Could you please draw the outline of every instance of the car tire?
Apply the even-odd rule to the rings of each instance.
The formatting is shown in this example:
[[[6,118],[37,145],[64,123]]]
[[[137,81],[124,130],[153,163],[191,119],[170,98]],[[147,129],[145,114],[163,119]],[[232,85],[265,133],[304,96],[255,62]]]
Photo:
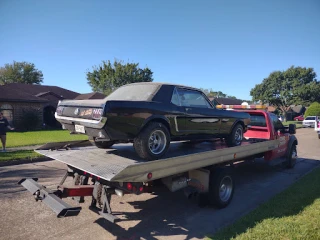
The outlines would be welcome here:
[[[134,146],[136,152],[142,159],[150,161],[151,160],[155,160],[160,159],[164,155],[165,155],[169,147],[170,143],[170,135],[169,131],[166,126],[162,123],[158,122],[150,122],[139,134],[134,140],[133,146]]]
[[[97,141],[93,140],[95,141],[90,141],[97,147],[103,149],[107,149],[111,148],[114,144],[116,142],[112,141]]]
[[[227,146],[232,147],[236,146],[240,146],[242,142],[243,138],[243,126],[239,123],[237,123],[232,130],[231,134],[225,139],[226,141]]]
[[[233,197],[235,185],[231,172],[232,171],[228,168],[224,168],[218,167],[220,168],[215,168],[210,171],[209,184],[209,189],[208,196],[209,204],[221,209],[222,208],[224,208],[229,205]]]

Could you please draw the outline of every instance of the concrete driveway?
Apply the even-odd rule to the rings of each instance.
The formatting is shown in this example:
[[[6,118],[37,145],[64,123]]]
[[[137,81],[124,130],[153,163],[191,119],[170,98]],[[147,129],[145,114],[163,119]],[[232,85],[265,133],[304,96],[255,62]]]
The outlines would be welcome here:
[[[240,164],[236,167],[235,176],[237,186],[232,203],[226,209],[218,210],[211,208],[200,208],[193,202],[186,199],[182,192],[170,193],[164,188],[158,188],[155,194],[144,194],[139,196],[127,195],[122,198],[114,195],[111,208],[124,220],[116,224],[112,224],[101,218],[95,213],[88,209],[90,198],[82,205],[83,209],[78,216],[58,219],[53,212],[42,203],[35,202],[31,194],[15,183],[22,178],[29,177],[38,177],[40,183],[53,188],[57,185],[64,172],[65,166],[56,161],[50,161],[11,166],[0,167],[0,202],[1,222],[0,233],[1,239],[118,239],[202,239],[206,234],[211,233],[239,218],[284,189],[320,164],[320,141],[312,129],[299,129],[297,133],[299,144],[298,149],[299,159],[295,169],[285,170],[280,167],[268,167],[262,164]],[[66,201],[74,206],[78,205],[70,199]]]

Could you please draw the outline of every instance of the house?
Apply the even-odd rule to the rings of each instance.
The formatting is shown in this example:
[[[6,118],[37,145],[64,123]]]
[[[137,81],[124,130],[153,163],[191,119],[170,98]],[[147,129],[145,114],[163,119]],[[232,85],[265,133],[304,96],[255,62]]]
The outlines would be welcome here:
[[[37,125],[32,128],[40,128],[43,126],[52,127],[56,127],[60,126],[56,120],[54,115],[58,101],[66,99],[91,99],[104,98],[105,95],[98,93],[79,94],[79,93],[56,86],[36,85],[17,83],[10,83],[12,84],[0,85],[0,108],[4,113],[5,116],[8,120],[16,129],[21,130],[26,129],[26,125]]]
[[[231,98],[209,98],[209,100],[215,105],[213,106],[220,105],[241,105],[243,102],[243,100]]]

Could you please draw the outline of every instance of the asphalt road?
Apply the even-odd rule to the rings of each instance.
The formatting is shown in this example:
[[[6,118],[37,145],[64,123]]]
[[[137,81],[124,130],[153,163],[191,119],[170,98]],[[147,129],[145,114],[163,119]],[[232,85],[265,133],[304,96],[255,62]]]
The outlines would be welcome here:
[[[295,169],[287,170],[277,167],[269,167],[261,163],[239,164],[235,170],[235,177],[237,186],[232,203],[226,209],[218,210],[209,207],[200,208],[193,202],[186,199],[183,192],[170,193],[164,188],[160,188],[153,194],[144,194],[139,196],[127,195],[123,197],[113,196],[111,205],[112,210],[123,220],[115,225],[101,218],[94,212],[88,209],[90,199],[82,205],[83,209],[77,217],[57,218],[54,213],[42,203],[34,201],[33,196],[16,183],[19,179],[29,177],[38,177],[41,184],[54,188],[64,174],[65,166],[57,161],[50,161],[10,166],[0,167],[0,233],[1,239],[119,239],[199,239],[234,221],[284,189],[320,164],[320,141],[313,129],[299,129],[296,135],[299,141],[298,150],[299,159]],[[67,202],[75,206],[78,205],[69,198]]]

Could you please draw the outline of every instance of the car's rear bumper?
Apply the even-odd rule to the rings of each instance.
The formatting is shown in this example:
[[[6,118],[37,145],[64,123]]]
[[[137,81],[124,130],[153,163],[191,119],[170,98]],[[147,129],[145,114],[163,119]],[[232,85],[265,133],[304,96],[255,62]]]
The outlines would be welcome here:
[[[111,140],[110,136],[109,135],[104,128],[99,129],[95,128],[91,128],[89,127],[83,126],[84,128],[84,132],[78,132],[75,127],[75,125],[71,124],[63,123],[62,125],[63,129],[66,129],[70,131],[70,133],[77,134],[84,134],[90,137],[95,138],[101,138],[107,140]]]

